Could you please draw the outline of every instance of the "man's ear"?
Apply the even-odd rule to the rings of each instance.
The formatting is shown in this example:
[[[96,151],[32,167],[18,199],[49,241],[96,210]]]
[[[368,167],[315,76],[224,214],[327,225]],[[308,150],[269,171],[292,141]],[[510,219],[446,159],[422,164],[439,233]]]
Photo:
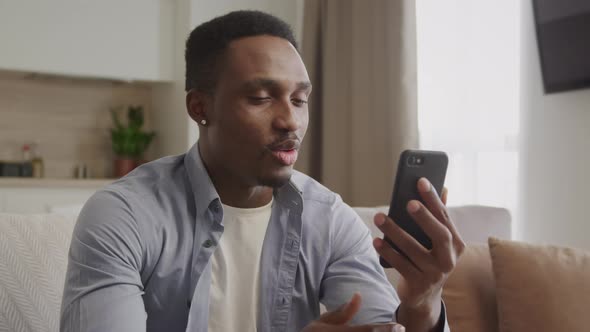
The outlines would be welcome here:
[[[187,92],[186,97],[186,105],[187,111],[189,115],[197,124],[202,125],[206,125],[209,121],[207,114],[208,104],[208,95],[200,91],[194,90],[196,89],[192,89]]]

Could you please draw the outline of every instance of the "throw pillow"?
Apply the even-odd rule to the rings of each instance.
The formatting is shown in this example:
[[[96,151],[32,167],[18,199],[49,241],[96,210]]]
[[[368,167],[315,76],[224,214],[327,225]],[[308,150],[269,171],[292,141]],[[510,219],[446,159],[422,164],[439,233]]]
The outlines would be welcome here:
[[[443,299],[446,306],[449,325],[453,332],[497,332],[498,330],[495,287],[489,250],[487,245],[468,245],[466,249],[446,283],[443,289]]]
[[[490,238],[489,245],[496,285],[500,332],[545,331],[588,331],[589,327],[587,320],[590,297],[590,253],[568,248],[527,244]]]

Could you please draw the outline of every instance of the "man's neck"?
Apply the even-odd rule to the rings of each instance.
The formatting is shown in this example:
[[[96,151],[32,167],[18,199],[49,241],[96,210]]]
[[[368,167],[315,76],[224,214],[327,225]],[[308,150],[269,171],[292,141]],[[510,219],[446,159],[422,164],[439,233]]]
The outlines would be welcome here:
[[[255,186],[244,184],[232,174],[228,174],[220,167],[216,167],[215,164],[208,160],[206,151],[201,150],[201,146],[199,146],[199,152],[204,166],[223,204],[234,207],[241,208],[254,208],[267,205],[272,199],[273,191],[272,187],[257,185]]]
[[[241,208],[254,208],[264,206],[268,204],[272,200],[273,190],[271,187],[265,187],[263,186],[239,188],[236,184],[218,184],[214,179],[213,182],[223,204],[234,207]]]

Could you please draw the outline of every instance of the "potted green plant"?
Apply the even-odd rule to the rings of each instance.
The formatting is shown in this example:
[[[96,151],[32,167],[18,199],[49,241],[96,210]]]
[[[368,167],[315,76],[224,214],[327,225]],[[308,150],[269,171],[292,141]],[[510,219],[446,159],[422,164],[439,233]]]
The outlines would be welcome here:
[[[144,115],[142,106],[129,106],[127,110],[127,120],[126,125],[119,120],[118,111],[115,109],[111,109],[111,115],[115,127],[111,129],[111,136],[113,152],[116,156],[114,164],[114,170],[115,176],[120,177],[125,175],[143,162],[143,155],[155,136],[155,132],[146,132],[141,130],[144,123]]]

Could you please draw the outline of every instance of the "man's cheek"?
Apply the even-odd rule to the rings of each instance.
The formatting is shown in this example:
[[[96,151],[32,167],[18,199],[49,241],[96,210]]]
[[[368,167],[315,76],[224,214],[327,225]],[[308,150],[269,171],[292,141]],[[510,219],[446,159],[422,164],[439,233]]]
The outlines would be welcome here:
[[[302,124],[298,133],[298,136],[300,139],[302,141],[306,134],[308,127],[308,118],[306,118],[304,122]]]

